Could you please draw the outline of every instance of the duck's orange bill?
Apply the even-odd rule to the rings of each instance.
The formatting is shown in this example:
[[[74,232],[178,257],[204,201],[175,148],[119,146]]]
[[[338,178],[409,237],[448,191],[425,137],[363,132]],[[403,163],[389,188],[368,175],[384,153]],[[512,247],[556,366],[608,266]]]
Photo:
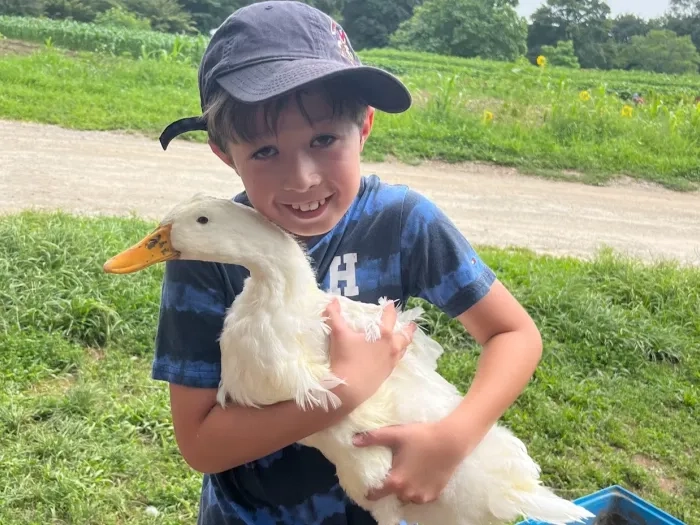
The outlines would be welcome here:
[[[171,225],[167,224],[158,228],[136,244],[108,260],[103,266],[104,271],[108,273],[120,274],[133,273],[144,269],[154,264],[179,257],[179,252],[173,249],[170,237]]]

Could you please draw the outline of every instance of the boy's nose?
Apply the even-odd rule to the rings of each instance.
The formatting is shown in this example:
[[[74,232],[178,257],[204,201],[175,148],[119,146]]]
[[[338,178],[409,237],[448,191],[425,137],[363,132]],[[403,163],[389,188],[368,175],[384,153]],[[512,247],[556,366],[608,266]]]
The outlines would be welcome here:
[[[301,158],[294,166],[290,166],[284,181],[285,190],[296,192],[304,192],[320,184],[322,177],[315,163],[308,159]]]

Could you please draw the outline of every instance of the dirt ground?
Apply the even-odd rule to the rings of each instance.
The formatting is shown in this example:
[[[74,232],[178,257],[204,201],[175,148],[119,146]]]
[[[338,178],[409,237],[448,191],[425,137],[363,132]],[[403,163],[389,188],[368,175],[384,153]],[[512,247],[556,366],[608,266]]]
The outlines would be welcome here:
[[[38,44],[8,39],[0,39],[0,55],[17,54],[30,54],[40,47]]]
[[[478,164],[451,165],[433,162],[412,166],[392,162],[363,164],[364,172],[377,174],[386,181],[406,183],[438,203],[473,243],[500,246],[524,246],[543,253],[589,257],[602,245],[648,260],[674,258],[684,263],[700,265],[700,193],[678,193],[650,185],[625,181],[604,187],[595,187],[573,182],[558,182],[519,174],[514,170]],[[243,188],[235,174],[212,154],[206,145],[176,140],[165,153],[157,141],[138,136],[117,133],[76,131],[50,126],[0,120],[0,213],[16,212],[25,208],[60,209],[75,213],[123,215],[133,213],[150,218],[159,218],[177,201],[199,191],[229,197]]]

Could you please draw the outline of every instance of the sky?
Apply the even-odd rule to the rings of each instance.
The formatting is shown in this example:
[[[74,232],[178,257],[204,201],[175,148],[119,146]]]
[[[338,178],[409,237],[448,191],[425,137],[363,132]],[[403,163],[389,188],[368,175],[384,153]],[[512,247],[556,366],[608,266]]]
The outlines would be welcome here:
[[[607,3],[611,9],[611,16],[614,17],[620,14],[631,13],[644,18],[652,18],[663,14],[667,9],[669,4],[668,0],[607,0]],[[541,5],[546,2],[543,0],[519,0],[519,4],[517,11],[522,15],[528,17]]]

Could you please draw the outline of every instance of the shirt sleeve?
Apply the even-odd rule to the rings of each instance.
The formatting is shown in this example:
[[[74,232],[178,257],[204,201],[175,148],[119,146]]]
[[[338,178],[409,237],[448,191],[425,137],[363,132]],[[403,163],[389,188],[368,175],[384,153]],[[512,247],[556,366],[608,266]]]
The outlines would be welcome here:
[[[228,304],[227,297],[227,278],[225,270],[218,264],[196,261],[168,261],[165,267],[152,373],[152,378],[186,386],[204,388],[217,388],[220,380],[220,357],[219,338]]]
[[[453,318],[465,312],[487,294],[496,278],[494,273],[481,259],[469,242],[448,217],[429,199],[414,191],[409,189],[403,202],[401,224],[401,253],[402,281],[408,295],[425,299]]]

